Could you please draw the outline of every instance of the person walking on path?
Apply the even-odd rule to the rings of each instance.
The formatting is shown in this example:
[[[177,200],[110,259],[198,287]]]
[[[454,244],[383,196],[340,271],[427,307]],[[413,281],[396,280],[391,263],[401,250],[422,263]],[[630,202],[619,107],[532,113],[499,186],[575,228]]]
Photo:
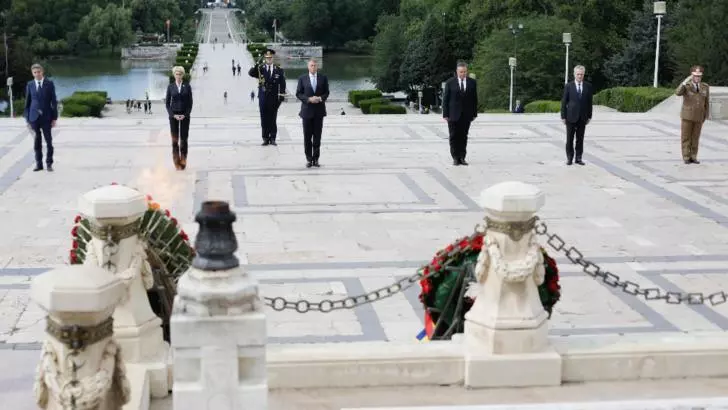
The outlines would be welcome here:
[[[50,80],[44,78],[44,68],[39,64],[32,64],[31,71],[34,79],[27,83],[25,92],[26,98],[24,112],[24,117],[29,128],[35,133],[34,146],[36,166],[33,171],[35,172],[43,170],[43,162],[42,141],[45,139],[47,151],[46,152],[46,168],[48,172],[53,172],[54,152],[51,129],[55,127],[58,116],[57,98],[54,83]]]

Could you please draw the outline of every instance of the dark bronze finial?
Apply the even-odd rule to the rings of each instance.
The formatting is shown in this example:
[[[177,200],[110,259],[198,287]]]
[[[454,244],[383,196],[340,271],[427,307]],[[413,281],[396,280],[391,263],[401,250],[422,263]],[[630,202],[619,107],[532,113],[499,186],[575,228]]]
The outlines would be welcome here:
[[[239,266],[239,261],[234,253],[237,249],[237,242],[232,225],[236,218],[235,214],[230,211],[229,203],[222,201],[208,201],[203,203],[201,209],[195,219],[199,226],[199,230],[196,239],[195,246],[196,254],[192,262],[192,266],[198,269],[211,271],[232,269]]]

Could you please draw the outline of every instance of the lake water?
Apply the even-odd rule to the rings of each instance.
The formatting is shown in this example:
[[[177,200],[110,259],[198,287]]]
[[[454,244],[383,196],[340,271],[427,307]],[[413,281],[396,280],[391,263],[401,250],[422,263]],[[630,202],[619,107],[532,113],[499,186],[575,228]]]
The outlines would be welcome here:
[[[105,90],[113,100],[138,99],[143,98],[147,90],[151,99],[163,99],[166,90],[171,62],[165,61],[135,61],[104,58],[73,58],[46,62],[46,69],[49,76],[55,82],[58,99],[68,97],[75,91]],[[326,74],[330,81],[331,99],[346,99],[348,90],[357,89],[371,89],[375,87],[369,79],[372,63],[371,57],[339,54],[325,54],[320,72]],[[287,85],[291,93],[295,91],[297,77],[307,72],[303,61],[286,68]]]

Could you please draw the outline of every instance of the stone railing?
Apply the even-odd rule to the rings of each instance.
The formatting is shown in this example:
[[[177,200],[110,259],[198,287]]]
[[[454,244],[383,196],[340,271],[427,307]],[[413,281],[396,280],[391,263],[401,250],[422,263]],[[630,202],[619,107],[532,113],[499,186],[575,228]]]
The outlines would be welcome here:
[[[149,60],[158,59],[169,59],[174,57],[176,52],[181,48],[182,45],[176,44],[174,45],[150,46],[137,46],[126,48],[122,48],[121,53],[122,59],[145,59]]]
[[[98,267],[77,265],[58,269],[42,274],[33,280],[31,288],[32,299],[47,313],[46,338],[42,345],[40,362],[38,366],[34,388],[36,403],[41,409],[112,410],[119,410],[130,401],[131,395],[120,345],[113,339],[113,323],[112,314],[116,305],[126,295],[126,288],[122,282],[108,271]]]
[[[175,410],[234,409],[265,410],[267,406],[266,349],[266,322],[258,292],[258,285],[240,265],[235,255],[237,244],[232,225],[236,218],[226,202],[205,202],[196,218],[200,226],[195,245],[197,253],[190,270],[179,279],[171,323],[171,335],[175,364],[173,399]]]

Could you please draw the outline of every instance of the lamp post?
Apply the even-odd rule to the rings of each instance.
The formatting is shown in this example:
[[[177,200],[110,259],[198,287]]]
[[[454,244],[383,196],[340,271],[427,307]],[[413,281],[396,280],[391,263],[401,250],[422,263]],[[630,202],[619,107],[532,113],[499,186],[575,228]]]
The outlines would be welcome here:
[[[513,64],[511,67],[511,110],[512,112],[512,107],[513,91],[515,87],[516,78],[515,77],[515,66],[516,68],[515,62],[517,58],[517,38],[519,33],[524,29],[524,25],[520,23],[515,24],[509,24],[508,28],[513,35],[514,39],[514,51]]]
[[[10,116],[10,118],[15,118],[14,115],[13,96],[12,92],[13,78],[8,76],[6,81],[7,83],[9,95]]]
[[[509,112],[513,113],[513,103],[514,81],[514,72],[517,64],[517,60],[514,56],[509,58],[510,74],[510,93],[509,108]]]
[[[662,18],[666,13],[666,1],[654,1],[654,14],[656,15],[657,21],[656,51],[655,60],[654,74],[653,87],[657,88],[658,86],[659,57],[660,51],[660,45],[661,23]]]
[[[421,114],[423,113],[422,104],[423,91],[421,90],[419,91],[418,92],[418,103],[419,113]]]
[[[569,47],[572,41],[571,33],[563,33],[562,38],[562,40],[565,46],[566,51],[565,58],[565,65],[564,84],[568,83],[569,60]]]

